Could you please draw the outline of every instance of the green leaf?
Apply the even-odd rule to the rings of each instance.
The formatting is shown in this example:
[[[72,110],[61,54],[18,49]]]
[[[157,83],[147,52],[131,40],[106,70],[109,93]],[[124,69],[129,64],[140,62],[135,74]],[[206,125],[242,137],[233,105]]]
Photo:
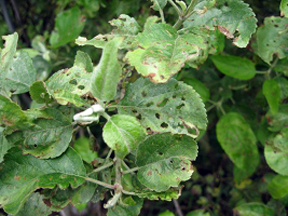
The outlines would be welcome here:
[[[8,151],[9,149],[13,147],[13,145],[9,142],[8,141],[4,135],[3,132],[4,132],[4,128],[2,127],[0,127],[0,164],[3,160],[4,156]]]
[[[287,195],[288,193],[288,176],[278,175],[276,175],[268,184],[268,190],[271,195],[274,199],[279,199]]]
[[[73,147],[79,154],[85,162],[90,163],[97,158],[98,158],[98,156],[97,152],[92,150],[90,146],[89,139],[85,137],[80,137],[74,142]]]
[[[274,79],[278,84],[280,88],[280,99],[283,100],[287,98],[288,96],[288,80],[286,78],[282,77],[278,77]]]
[[[193,167],[191,164],[190,160],[195,160],[198,152],[198,148],[195,140],[189,136],[183,135],[176,135],[172,136],[171,134],[165,133],[163,134],[157,134],[150,136],[142,142],[139,146],[137,151],[136,162],[137,166],[140,167],[138,171],[138,178],[140,183],[151,189],[159,192],[164,191],[171,187],[177,187],[181,181],[188,180],[191,176],[193,172]]]
[[[79,8],[75,7],[68,10],[62,12],[58,14],[57,15],[55,23],[55,29],[52,33],[52,34],[50,38],[50,44],[54,47],[56,48],[69,42],[72,41],[77,38],[84,28],[86,17],[81,15],[81,11]]]
[[[91,59],[90,56],[86,53],[79,51],[77,51],[76,58],[75,56],[74,66],[78,66],[83,68],[88,72],[92,72],[93,70],[93,64]]]
[[[273,170],[282,175],[288,175],[288,165],[287,167],[288,161],[288,128],[284,128],[280,133],[275,136],[273,140],[273,144],[269,143],[268,142],[265,146],[265,150],[264,152],[267,163]]]
[[[76,57],[75,64],[72,68],[58,71],[51,76],[45,83],[48,89],[47,90],[55,99],[59,104],[63,105],[67,105],[68,103],[72,103],[79,107],[83,105],[88,105],[81,97],[90,92],[90,88],[89,85],[91,81],[91,77],[92,73],[88,72],[91,68],[88,58],[87,61],[89,62],[85,62],[85,66],[79,63],[79,53]],[[81,57],[85,56],[82,52]]]
[[[114,207],[108,209],[108,216],[124,216],[122,215],[129,216],[138,216],[142,207],[143,203],[143,199],[141,199],[137,197],[126,197],[123,201],[122,203],[119,203]]]
[[[74,150],[70,148],[63,154],[59,157],[47,160],[41,160],[29,155],[23,155],[21,149],[13,148],[5,156],[4,163],[0,164],[1,168],[0,173],[0,190],[1,194],[0,199],[0,203],[4,208],[5,212],[12,214],[16,214],[32,192],[39,188],[53,188],[57,185],[62,189],[66,188],[70,185],[75,188],[83,184],[86,171],[82,161],[79,155]]]
[[[284,105],[279,106],[278,112],[274,114],[271,111],[271,109],[266,115],[266,117],[268,121],[269,126],[268,129],[273,132],[277,132],[282,130],[284,128],[288,126],[288,104],[282,104]]]
[[[178,199],[180,197],[181,193],[181,188],[171,188],[163,192],[157,192],[149,190],[146,191],[144,190],[143,189],[141,193],[137,193],[137,197],[138,196],[142,198],[146,198],[150,200],[157,200],[172,201],[172,199]],[[146,192],[143,192],[144,191]]]
[[[250,126],[240,114],[231,112],[223,116],[217,124],[216,128],[217,138],[223,149],[236,166],[241,169],[246,170],[251,170],[252,173],[256,168],[259,162],[259,155],[256,143],[257,140]]]
[[[236,207],[233,211],[236,214],[234,215],[245,216],[265,216],[274,216],[274,210],[269,207],[261,203],[246,203]]]
[[[200,97],[191,86],[189,86],[181,82],[171,79],[165,84],[158,85],[152,83],[147,79],[140,78],[135,82],[127,87],[124,98],[119,102],[118,106],[120,114],[128,114],[136,117],[145,128],[148,133],[159,132],[170,132],[174,134],[185,134],[194,136],[195,132],[193,129],[196,130],[196,135],[197,137],[197,130],[205,130],[207,121],[206,116],[206,111],[203,103]]]
[[[70,121],[68,121],[64,115],[58,110],[49,108],[44,109],[46,110],[41,110],[39,114],[38,114],[36,109],[36,117],[38,118],[33,121],[35,125],[31,128],[24,130],[23,134],[24,138],[23,147],[23,152],[31,154],[37,157],[42,159],[53,158],[60,156],[67,149],[72,138],[73,128]],[[33,113],[33,110],[29,111]]]
[[[32,193],[28,199],[26,201],[22,207],[19,211],[15,216],[19,216],[36,215],[49,215],[52,213],[52,209],[45,204],[43,200],[44,199],[43,195],[41,195],[38,193]]]
[[[40,104],[48,104],[52,102],[53,100],[52,96],[48,89],[43,81],[37,81],[33,83],[30,88],[30,95],[33,100]]]
[[[281,0],[280,6],[281,16],[283,16],[288,17],[288,0]]]
[[[4,49],[0,49],[0,55],[1,59],[0,63],[0,85],[1,83],[0,89],[2,89],[5,87],[1,85],[5,84],[3,82],[7,75],[9,71],[9,67],[13,60],[13,56],[15,55],[16,51],[18,38],[18,34],[15,32],[14,34],[6,35],[8,36],[3,36],[3,40],[5,40]]]
[[[194,34],[189,33],[178,35],[177,31],[169,25],[163,24],[154,24],[149,28],[144,30],[144,32],[137,35],[137,39],[139,43],[140,48],[133,51],[128,52],[126,56],[130,65],[135,66],[137,71],[142,75],[149,78],[152,82],[159,83],[164,83],[166,82],[183,67],[186,61],[194,61],[198,59],[201,49],[206,48],[203,38]]]
[[[117,28],[113,30],[113,33],[117,35],[136,35],[141,29],[141,28],[135,19],[135,18],[129,16],[125,14],[121,14],[118,18],[119,19],[114,19],[109,22],[111,25],[112,26],[116,27]]]
[[[159,216],[175,216],[171,211],[167,210],[163,212],[158,215]]]
[[[12,61],[9,67],[9,70],[6,76],[5,83],[5,88],[6,90],[11,92],[14,94],[19,94],[27,92],[32,84],[36,79],[36,71],[33,65],[33,63],[29,56],[26,52],[22,51],[18,52],[17,52]]]
[[[152,6],[153,10],[157,11],[161,10],[166,6],[167,2],[167,0],[150,0],[154,3],[153,4]]]
[[[104,101],[110,101],[114,99],[117,93],[117,86],[120,79],[121,74],[122,70],[117,58],[118,52],[118,48],[121,43],[123,39],[121,38],[115,38],[107,43],[104,49],[99,63],[93,72],[91,79],[91,91],[94,96],[98,99]]]
[[[274,68],[274,71],[279,72],[285,75],[286,76],[288,76],[288,58],[284,58],[277,62],[277,64]]]
[[[184,79],[184,82],[189,85],[193,87],[200,96],[203,101],[204,102],[205,102],[209,99],[210,95],[209,89],[201,82],[199,80],[192,78],[188,79]]]
[[[257,20],[253,12],[249,5],[243,2],[243,0],[217,0],[217,3],[215,7],[211,7],[211,5],[206,5],[201,2],[195,7],[196,13],[192,14],[184,23],[184,28],[195,27],[199,27],[203,26],[213,29],[213,27],[217,27],[226,37],[231,39],[234,38],[233,43],[237,46],[241,48],[246,47],[250,40],[251,36],[256,30],[257,24],[256,26]]]
[[[3,126],[7,126],[12,128],[16,127],[22,123],[27,120],[27,118],[25,114],[19,106],[10,99],[2,95],[0,95],[0,117],[1,115],[0,121],[0,125]]]
[[[108,121],[105,125],[103,129],[103,138],[106,144],[116,152],[116,155],[122,159],[129,153],[135,153],[139,143],[144,139],[146,134],[144,128],[140,124],[135,117],[126,115],[121,115],[113,115]]]
[[[253,62],[245,58],[243,58],[235,56],[211,56],[211,58],[213,62],[219,71],[228,76],[231,77],[241,80],[247,80],[251,79],[255,76],[256,72],[255,66],[254,66]]]
[[[280,88],[277,82],[273,80],[266,80],[263,85],[263,87],[262,91],[267,100],[268,103],[271,110],[271,113],[275,114],[276,113],[277,113],[279,107],[280,97]]]
[[[42,191],[43,195],[44,193],[45,199],[48,199],[50,204],[53,211],[60,211],[66,206],[70,203],[74,205],[74,206],[81,203],[85,203],[89,202],[92,197],[93,196],[97,186],[97,184],[89,182],[86,182],[79,187],[75,189],[74,189],[70,187],[64,190],[59,189],[61,188],[55,187],[52,191],[51,189],[47,190]]]
[[[264,25],[258,28],[256,35],[256,39],[252,46],[254,49],[256,54],[260,56],[266,63],[270,64],[273,60],[273,56],[276,55],[280,59],[282,59],[288,56],[287,45],[288,47],[288,41],[286,35],[286,27],[288,23],[288,18],[275,17],[273,16],[271,17],[266,17],[264,21]]]

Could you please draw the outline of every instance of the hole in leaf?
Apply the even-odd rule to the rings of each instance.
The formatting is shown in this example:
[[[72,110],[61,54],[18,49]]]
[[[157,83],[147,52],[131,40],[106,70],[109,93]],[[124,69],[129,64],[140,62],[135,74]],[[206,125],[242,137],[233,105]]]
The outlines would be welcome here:
[[[34,144],[35,149],[37,146],[37,144]]]
[[[178,95],[173,95],[172,97],[174,100],[177,96]]]
[[[79,84],[78,89],[82,90],[86,87],[84,85],[80,85]]]
[[[169,161],[170,164],[173,164],[173,160],[171,158]]]
[[[73,79],[68,82],[73,85],[77,85],[78,83],[76,79]]]
[[[132,111],[135,115],[137,112],[137,110],[133,109]]]
[[[150,127],[149,127],[147,128],[146,129],[147,133],[150,134],[152,133],[152,131]]]
[[[280,27],[276,24],[273,26],[276,28]]]
[[[147,96],[147,93],[144,91],[142,91],[141,94],[144,98],[145,97]]]
[[[17,89],[12,89],[9,91],[13,94],[16,90]]]
[[[155,104],[152,102],[150,102],[146,104],[146,107],[150,107]]]
[[[181,167],[182,172],[183,171],[187,169],[185,167]]]
[[[178,110],[185,106],[185,104],[184,103],[180,104],[180,105],[175,108],[178,109]]]
[[[158,104],[157,103],[157,107],[164,107],[167,103],[169,99],[168,98],[164,98],[164,100]]]
[[[229,6],[227,2],[226,1],[224,5],[227,7]]]
[[[160,125],[162,128],[168,128],[168,124],[164,122]]]
[[[156,113],[155,116],[157,119],[160,119],[160,114],[158,113]]]
[[[160,78],[163,80],[165,77],[162,75],[160,75]]]
[[[159,155],[162,156],[165,154],[162,152],[158,152]]]
[[[141,120],[142,119],[142,115],[140,114],[139,114],[135,117],[139,120]]]
[[[185,97],[181,97],[181,100],[185,101],[187,99]]]

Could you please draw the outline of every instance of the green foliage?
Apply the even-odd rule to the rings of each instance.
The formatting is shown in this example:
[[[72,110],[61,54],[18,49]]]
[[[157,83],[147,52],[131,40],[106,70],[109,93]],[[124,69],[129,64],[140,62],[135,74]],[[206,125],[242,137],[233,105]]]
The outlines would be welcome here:
[[[175,215],[175,211],[163,202],[148,201],[143,205],[145,199],[153,200],[174,201],[178,215],[285,215],[288,207],[288,159],[288,104],[287,0],[281,2],[242,0],[156,0],[141,2],[137,0],[83,0],[79,1],[71,0],[46,2],[41,1],[18,1],[7,13],[13,12],[11,23],[5,15],[5,22],[20,32],[7,35],[8,28],[0,16],[0,30],[4,43],[0,51],[0,209],[10,215],[48,215],[66,208],[76,208],[89,214],[95,202],[100,212],[99,204],[103,205],[108,215]],[[265,16],[269,13],[283,16]]]

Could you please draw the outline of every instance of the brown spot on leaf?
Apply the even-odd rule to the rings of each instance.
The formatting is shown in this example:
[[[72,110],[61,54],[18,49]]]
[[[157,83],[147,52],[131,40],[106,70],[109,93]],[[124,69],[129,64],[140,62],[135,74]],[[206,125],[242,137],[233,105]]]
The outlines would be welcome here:
[[[229,39],[230,39],[234,38],[233,34],[232,34],[228,31],[229,30],[224,27],[220,26],[218,26],[218,30],[223,34]]]
[[[150,175],[152,175],[152,171],[150,170],[145,174]]]

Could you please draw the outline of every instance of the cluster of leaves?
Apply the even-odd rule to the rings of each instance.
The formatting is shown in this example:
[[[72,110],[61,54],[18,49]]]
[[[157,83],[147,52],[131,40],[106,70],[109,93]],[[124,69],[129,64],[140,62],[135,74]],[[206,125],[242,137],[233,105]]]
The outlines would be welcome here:
[[[48,49],[44,36],[36,36],[32,42],[32,48],[17,50],[18,33],[3,36],[4,46],[0,51],[0,203],[6,213],[13,215],[32,214],[49,214],[53,211],[59,211],[70,203],[81,208],[91,201],[96,202],[103,199],[106,192],[113,189],[113,195],[104,206],[108,211],[108,215],[139,215],[144,199],[169,201],[179,198],[182,188],[180,182],[189,180],[196,166],[197,170],[193,175],[192,192],[200,198],[195,202],[198,209],[187,215],[212,215],[220,213],[243,215],[284,215],[288,197],[288,163],[287,159],[288,131],[288,107],[286,103],[288,96],[288,74],[287,27],[288,23],[287,0],[282,0],[280,6],[281,16],[265,17],[264,24],[257,29],[257,18],[249,5],[240,0],[194,0],[190,1],[154,0],[152,7],[160,16],[147,16],[140,24],[131,16],[123,14],[109,22],[112,28],[111,33],[99,34],[91,39],[79,36],[85,25],[85,16],[92,17],[100,8],[109,5],[99,1],[59,1],[60,11],[55,20],[55,27],[49,39]],[[207,158],[212,161],[214,150],[209,144],[215,137],[231,162],[229,166],[218,165],[219,173],[216,179],[201,175],[201,168],[205,166]],[[75,40],[82,50],[77,51],[72,67],[61,69],[49,76],[51,70],[58,69],[61,61],[53,67],[52,62],[57,56],[55,50]],[[164,9],[169,7],[179,18],[173,26],[167,24]],[[103,52],[98,63],[95,67],[88,52],[84,52],[86,47]],[[22,110],[21,98],[27,97],[29,91],[32,103]],[[248,47],[246,58],[232,51],[236,49]],[[215,203],[214,198],[222,200],[225,195],[230,197],[228,204]],[[227,183],[228,194],[213,185]],[[122,2],[119,8],[133,4],[128,0]],[[197,140],[201,143],[199,157],[195,163],[198,153]],[[203,181],[206,188],[206,198],[202,190]],[[70,3],[74,6],[68,10],[63,9]],[[166,210],[162,215],[174,214]],[[233,178],[227,174],[233,170]],[[229,210],[224,209],[224,205],[229,205]],[[110,9],[116,4],[115,0]],[[268,195],[263,199],[262,194]]]

